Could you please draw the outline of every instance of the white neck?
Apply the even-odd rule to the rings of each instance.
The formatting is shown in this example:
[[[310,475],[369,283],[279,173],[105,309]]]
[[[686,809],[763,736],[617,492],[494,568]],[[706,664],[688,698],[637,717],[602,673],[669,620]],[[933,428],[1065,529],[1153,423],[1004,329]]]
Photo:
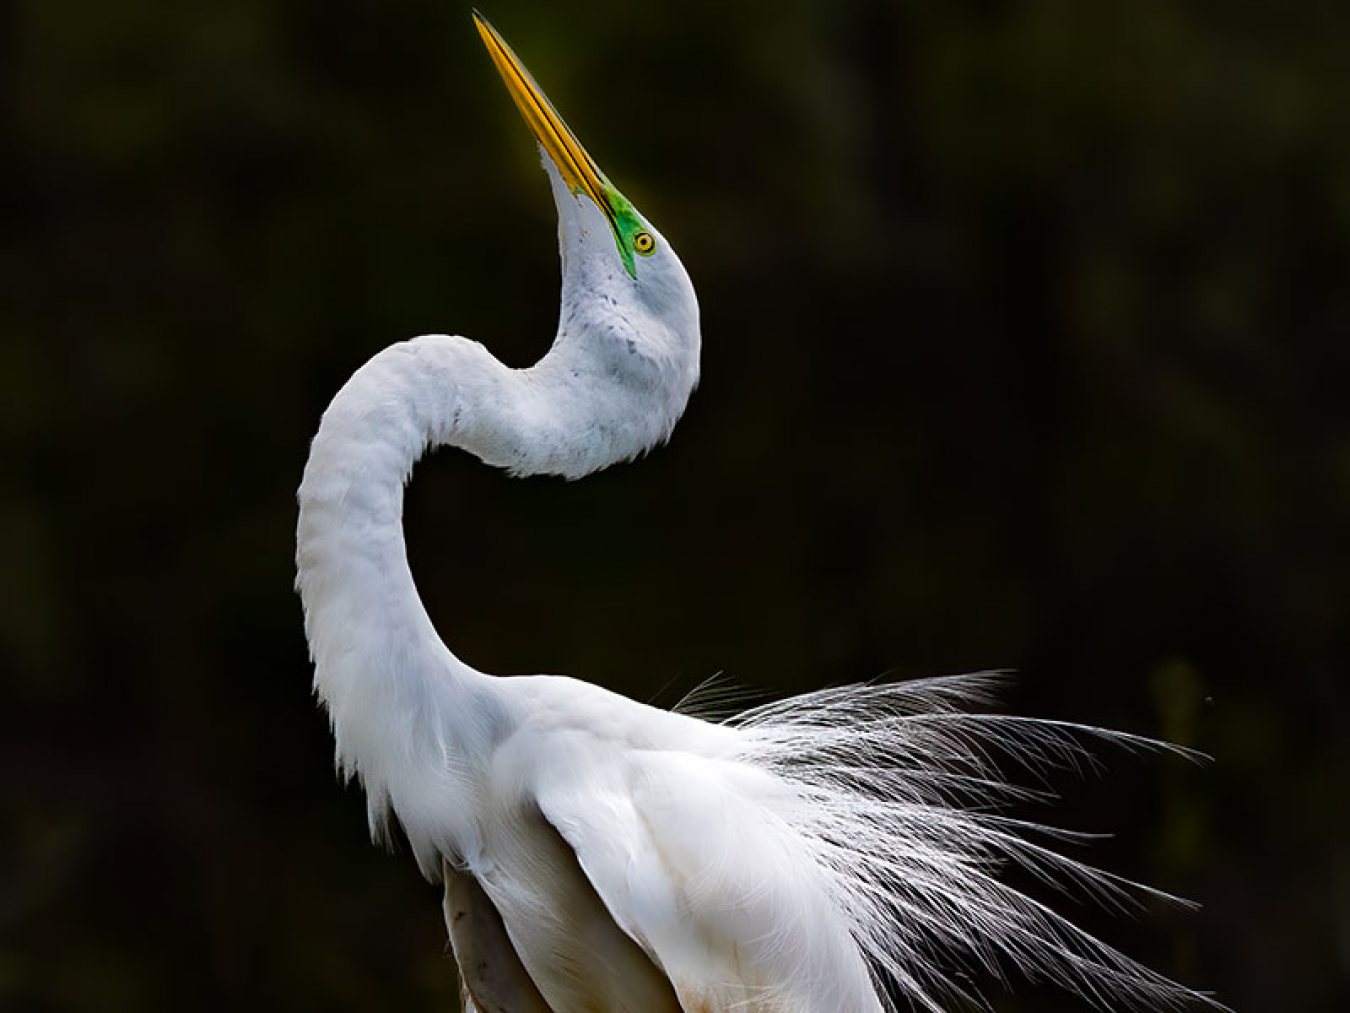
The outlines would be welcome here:
[[[350,378],[328,408],[314,440],[298,494],[297,579],[315,671],[315,689],[329,710],[340,770],[360,777],[366,789],[373,834],[380,830],[391,803],[400,810],[416,802],[394,795],[426,780],[417,775],[463,751],[446,737],[459,723],[450,704],[470,693],[478,674],[450,654],[437,635],[417,593],[408,565],[402,527],[403,487],[414,464],[431,441],[443,438],[466,413],[482,412],[494,403],[489,390],[501,381],[491,366],[505,372],[479,348],[458,339],[440,338],[394,345],[375,356]]]
[[[391,804],[405,819],[433,799],[415,797],[427,785],[446,782],[446,773],[474,777],[464,765],[490,753],[490,744],[501,732],[485,677],[453,656],[437,635],[417,593],[407,560],[402,524],[403,489],[413,467],[428,445],[450,444],[518,474],[551,473],[575,477],[639,453],[667,435],[689,391],[685,390],[673,417],[652,402],[651,393],[607,377],[582,350],[585,342],[563,328],[551,352],[530,370],[509,370],[478,344],[460,337],[427,336],[386,348],[361,367],[333,399],[315,436],[298,495],[297,578],[315,670],[315,689],[330,711],[340,769],[364,782],[375,831]]]

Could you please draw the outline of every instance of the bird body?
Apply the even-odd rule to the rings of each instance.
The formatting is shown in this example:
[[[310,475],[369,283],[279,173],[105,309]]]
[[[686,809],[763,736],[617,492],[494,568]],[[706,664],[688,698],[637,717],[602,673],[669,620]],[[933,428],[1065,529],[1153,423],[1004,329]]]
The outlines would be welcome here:
[[[473,1008],[556,1011],[869,1013],[896,1008],[893,994],[927,1010],[967,988],[934,955],[947,952],[997,974],[1009,965],[1077,987],[1106,1004],[1123,997],[1176,1005],[1194,994],[1116,953],[995,876],[998,863],[1017,863],[1046,878],[1119,897],[1119,884],[1034,842],[1038,828],[1017,824],[987,807],[1020,796],[1000,775],[993,754],[1033,767],[1078,761],[1077,729],[963,712],[988,686],[985,677],[830,690],[762,707],[722,723],[648,706],[580,681],[558,676],[494,677],[456,659],[438,636],[414,586],[402,531],[403,488],[416,461],[429,446],[454,445],[513,473],[577,477],[640,454],[668,438],[697,381],[700,331],[694,286],[668,243],[601,174],[499,36],[479,18],[479,29],[517,104],[539,138],[559,215],[563,299],[558,332],[550,351],[532,368],[509,369],[468,338],[434,335],[392,345],[357,370],[325,411],[299,489],[297,575],[319,696],[330,714],[340,768],[365,786],[373,835],[397,817],[425,876],[447,879],[447,920]]]

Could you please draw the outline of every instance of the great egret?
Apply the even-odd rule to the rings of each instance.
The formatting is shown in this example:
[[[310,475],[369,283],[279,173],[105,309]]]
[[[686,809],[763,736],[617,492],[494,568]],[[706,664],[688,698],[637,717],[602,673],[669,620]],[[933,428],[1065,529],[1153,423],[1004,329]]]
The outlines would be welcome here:
[[[912,1006],[929,1009],[974,990],[966,971],[1019,972],[1073,988],[1098,1005],[1178,1006],[1203,997],[1132,961],[996,876],[1010,862],[1062,887],[1114,901],[1131,896],[1135,886],[1056,854],[1045,846],[1048,830],[1000,815],[999,805],[1027,795],[1006,781],[998,761],[1035,767],[1080,761],[1083,735],[1140,745],[1132,736],[1035,720],[965,712],[991,688],[992,676],[973,676],[825,690],[753,709],[723,723],[660,710],[567,677],[488,677],[456,658],[434,632],[409,572],[401,523],[404,483],[427,446],[450,444],[515,474],[583,475],[641,454],[669,437],[699,376],[700,328],[694,288],[668,241],[602,174],[499,34],[475,13],[481,38],[539,144],[558,212],[562,270],[561,322],[551,350],[531,368],[509,369],[468,338],[432,335],[392,345],[357,370],[324,412],[299,489],[297,567],[318,693],[330,714],[340,768],[365,786],[372,834],[379,836],[390,812],[400,821],[425,876],[446,881],[446,920],[467,989],[466,1009],[525,1011],[880,1011]]]

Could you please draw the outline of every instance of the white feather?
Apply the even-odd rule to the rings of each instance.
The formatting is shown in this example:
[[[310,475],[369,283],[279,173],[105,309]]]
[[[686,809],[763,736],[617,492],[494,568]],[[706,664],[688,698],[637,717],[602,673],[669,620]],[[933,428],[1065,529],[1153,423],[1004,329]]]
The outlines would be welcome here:
[[[1203,997],[1132,961],[997,877],[1009,863],[1058,886],[1119,906],[1141,888],[1054,853],[1055,831],[1009,819],[998,807],[1037,793],[1011,785],[999,762],[1032,772],[1091,764],[1083,739],[1152,747],[1146,740],[1090,728],[966,712],[992,685],[986,676],[828,690],[758,707],[722,724],[657,709],[560,677],[489,678],[456,659],[436,635],[411,579],[401,527],[403,484],[428,444],[453,444],[514,473],[580,475],[636,455],[668,437],[698,377],[699,311],[689,279],[663,237],[633,279],[623,270],[606,220],[592,202],[573,195],[546,158],[560,218],[564,297],[558,336],[550,352],[530,370],[509,370],[468,339],[435,335],[392,346],[355,372],[325,413],[301,483],[296,563],[318,693],[331,716],[339,768],[363,783],[377,836],[390,810],[400,819],[426,876],[438,877],[443,860],[474,877],[495,909],[522,966],[552,1008],[626,1010],[734,1010],[867,1013],[906,1004],[934,1011],[969,991],[965,971],[1017,972],[1072,988],[1102,1008],[1178,1006]]]
[[[1177,900],[1051,851],[1046,842],[1071,836],[1046,826],[1012,820],[999,811],[1009,803],[1041,794],[1018,786],[1001,768],[1009,763],[1037,776],[1052,768],[1077,768],[1095,763],[1083,739],[1183,753],[1179,748],[1121,733],[1048,721],[967,712],[961,708],[985,703],[996,676],[986,673],[887,685],[851,686],[812,693],[752,709],[731,722],[745,737],[740,758],[792,784],[800,802],[793,808],[792,831],[808,840],[812,862],[829,870],[830,892],[874,968],[911,1002],[938,1012],[953,996],[970,1000],[962,969],[974,969],[1002,979],[1011,971],[1073,989],[1106,1010],[1126,1005],[1173,1008],[1204,998],[1115,951],[1043,904],[997,878],[1006,865],[1018,865],[1052,886],[1116,906],[1130,906],[1138,893]]]

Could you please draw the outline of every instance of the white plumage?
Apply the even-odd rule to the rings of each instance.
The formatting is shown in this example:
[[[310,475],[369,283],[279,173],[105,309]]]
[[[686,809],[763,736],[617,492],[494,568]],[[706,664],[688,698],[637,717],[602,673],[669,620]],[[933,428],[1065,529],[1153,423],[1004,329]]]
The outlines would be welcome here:
[[[1044,845],[1055,833],[1001,817],[997,806],[1025,795],[1005,782],[999,760],[1035,768],[1080,762],[1084,734],[1136,745],[1128,736],[1037,721],[965,713],[990,687],[987,676],[829,690],[758,708],[725,723],[654,709],[588,684],[557,676],[490,677],[458,660],[438,638],[412,583],[401,526],[403,486],[427,446],[452,444],[514,474],[582,475],[644,452],[669,436],[698,378],[698,307],[689,278],[665,239],[611,188],[563,125],[521,67],[507,83],[540,139],[558,210],[563,282],[559,333],[546,357],[530,369],[511,370],[467,338],[428,335],[384,349],[353,375],[324,414],[299,490],[298,577],[319,694],[331,716],[340,768],[366,788],[373,834],[392,813],[403,826],[424,875],[447,878],[447,919],[474,1009],[654,1011],[880,1011],[910,1005],[931,1010],[967,989],[963,970],[1018,971],[1073,988],[1100,1005],[1180,1006],[1197,995],[1127,959],[996,877],[1009,861],[1059,885],[1117,901],[1131,886],[1056,854]],[[504,42],[479,21],[504,75],[519,68]]]

